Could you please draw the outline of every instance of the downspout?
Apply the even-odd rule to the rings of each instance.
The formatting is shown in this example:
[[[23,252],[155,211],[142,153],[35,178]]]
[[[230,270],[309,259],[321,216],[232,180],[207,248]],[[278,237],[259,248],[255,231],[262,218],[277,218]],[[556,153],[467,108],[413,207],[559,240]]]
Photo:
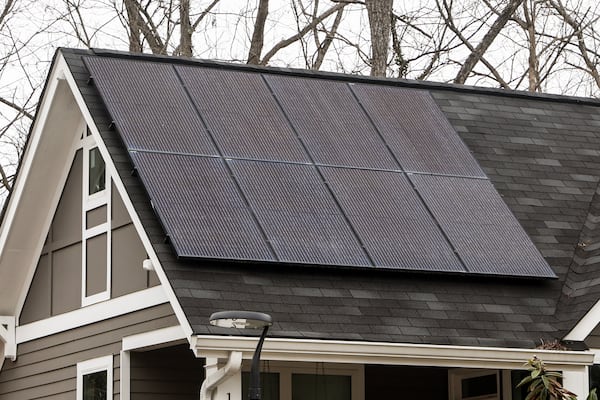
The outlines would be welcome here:
[[[228,378],[240,371],[242,362],[242,352],[236,351],[232,351],[229,355],[226,365],[222,368],[207,376],[202,384],[200,392],[200,400],[212,400],[212,393],[217,386]]]

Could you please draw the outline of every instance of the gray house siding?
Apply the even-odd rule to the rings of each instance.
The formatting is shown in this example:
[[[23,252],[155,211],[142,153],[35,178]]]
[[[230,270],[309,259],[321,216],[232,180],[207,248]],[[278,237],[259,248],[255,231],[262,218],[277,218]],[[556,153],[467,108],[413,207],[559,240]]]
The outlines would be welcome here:
[[[120,355],[122,338],[179,324],[169,304],[161,305],[64,332],[23,343],[18,345],[17,362],[5,361],[0,374],[0,400],[53,399],[74,399],[76,386],[76,363],[113,354],[113,373],[114,399],[120,399]]]

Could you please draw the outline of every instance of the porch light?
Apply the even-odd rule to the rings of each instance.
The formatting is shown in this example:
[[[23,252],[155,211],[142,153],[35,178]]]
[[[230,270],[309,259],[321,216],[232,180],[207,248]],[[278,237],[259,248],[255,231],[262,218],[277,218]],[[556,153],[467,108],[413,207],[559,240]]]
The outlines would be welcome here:
[[[268,329],[272,324],[272,319],[270,315],[264,313],[247,311],[222,311],[213,313],[209,319],[211,325],[226,328],[251,329],[263,329],[252,359],[251,372],[249,390],[249,400],[261,400],[260,372],[259,369],[260,356],[262,348]]]

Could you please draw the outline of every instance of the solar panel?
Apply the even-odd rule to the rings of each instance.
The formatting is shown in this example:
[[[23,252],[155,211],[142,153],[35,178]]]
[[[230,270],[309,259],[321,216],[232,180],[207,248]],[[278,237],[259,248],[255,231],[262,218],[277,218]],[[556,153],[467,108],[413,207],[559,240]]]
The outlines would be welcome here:
[[[390,148],[399,161],[404,170],[422,172],[455,175],[484,177],[485,175],[474,158],[429,93],[425,91],[396,87],[361,84],[353,84],[351,88]]]
[[[403,173],[382,171],[334,168],[322,168],[323,174],[346,215],[378,267],[432,271],[465,272],[464,268],[436,224],[407,180]]]
[[[178,255],[182,257],[193,257],[260,260],[275,261],[268,246],[236,186],[228,172],[223,160],[218,158],[158,153],[132,152],[132,158],[140,176],[148,192],[154,207]]]
[[[418,191],[465,264],[469,272],[482,274],[541,277],[555,277],[554,273],[494,188],[488,180],[457,177],[415,175],[410,176]]]
[[[175,66],[187,88],[197,108],[224,156],[269,160],[304,162],[309,161],[308,157],[263,80],[260,74],[229,70]]]
[[[128,59],[84,56],[85,63],[102,98],[128,149],[138,149],[210,155],[217,155],[216,150],[209,136],[178,78],[172,65],[166,63],[137,61]]]
[[[353,266],[371,266],[370,262],[314,166],[304,165],[231,160],[230,165],[238,181],[278,257],[281,261],[301,263]]]
[[[397,170],[399,167],[345,83],[333,81],[272,75],[265,75],[265,78],[296,131],[303,141],[316,163],[340,166],[349,166]]]

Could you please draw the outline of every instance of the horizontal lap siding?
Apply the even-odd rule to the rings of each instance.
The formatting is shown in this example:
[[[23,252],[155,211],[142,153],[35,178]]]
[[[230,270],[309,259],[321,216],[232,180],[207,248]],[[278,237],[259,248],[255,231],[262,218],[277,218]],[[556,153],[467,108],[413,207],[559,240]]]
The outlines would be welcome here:
[[[16,362],[5,361],[0,374],[0,400],[52,399],[75,399],[76,367],[78,362],[112,354],[113,360],[114,399],[119,399],[119,382],[121,341],[123,337],[177,325],[177,321],[169,304],[165,304],[140,311],[42,338],[18,345],[18,357]]]

